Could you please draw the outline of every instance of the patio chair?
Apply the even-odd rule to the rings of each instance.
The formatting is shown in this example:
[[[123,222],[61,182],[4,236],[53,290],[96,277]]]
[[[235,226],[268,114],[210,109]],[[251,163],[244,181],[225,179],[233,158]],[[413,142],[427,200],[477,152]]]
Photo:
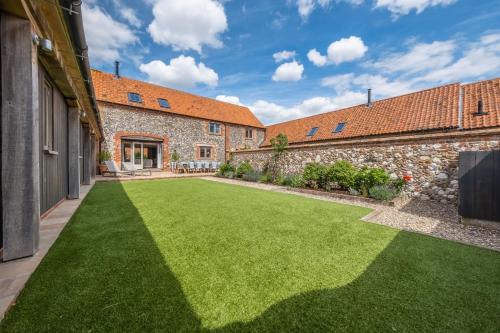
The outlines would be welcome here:
[[[105,161],[106,166],[108,170],[103,174],[104,177],[107,173],[108,174],[112,176],[124,175],[128,175],[132,176],[134,175],[132,171],[125,170],[123,171],[119,169],[115,161]]]
[[[188,172],[194,172],[196,170],[195,167],[195,163],[191,161],[188,164]]]
[[[203,170],[204,163],[200,161],[197,161],[196,164],[196,172],[202,172]]]
[[[152,175],[152,171],[148,169],[136,169],[134,165],[124,164],[123,165],[123,169],[124,167],[125,171],[132,172],[130,173],[134,176],[139,175],[146,175],[150,176]]]
[[[204,161],[203,164],[203,171],[206,172],[210,172],[210,162],[208,161]]]
[[[212,172],[216,172],[218,168],[218,163],[217,161],[213,161],[211,164],[211,166],[210,171]]]

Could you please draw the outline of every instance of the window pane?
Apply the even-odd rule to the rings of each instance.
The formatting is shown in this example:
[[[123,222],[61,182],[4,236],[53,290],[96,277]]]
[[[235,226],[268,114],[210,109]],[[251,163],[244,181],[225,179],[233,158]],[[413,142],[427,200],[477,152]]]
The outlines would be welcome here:
[[[140,95],[136,93],[129,92],[128,95],[128,97],[129,101],[138,103],[142,102],[142,100]]]
[[[123,161],[126,162],[131,162],[132,151],[132,147],[131,143],[123,143]]]
[[[170,108],[170,104],[169,104],[168,100],[160,98],[158,100],[160,106],[166,108]]]
[[[342,122],[340,123],[338,123],[337,127],[332,131],[335,133],[341,132],[344,129],[346,124]]]
[[[308,136],[313,136],[318,131],[319,127],[315,127],[311,128],[311,129],[307,135]]]
[[[216,134],[220,133],[220,124],[218,123],[210,123],[209,126],[209,132],[212,133],[216,133]]]

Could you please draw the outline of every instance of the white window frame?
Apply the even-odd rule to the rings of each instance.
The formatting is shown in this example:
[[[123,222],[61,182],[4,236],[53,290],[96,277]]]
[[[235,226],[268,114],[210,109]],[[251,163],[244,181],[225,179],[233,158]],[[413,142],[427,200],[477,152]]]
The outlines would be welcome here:
[[[221,134],[221,124],[216,122],[210,122],[209,125],[209,133],[212,134]],[[215,129],[218,131],[212,131],[212,130],[212,126],[214,127],[213,129]]]

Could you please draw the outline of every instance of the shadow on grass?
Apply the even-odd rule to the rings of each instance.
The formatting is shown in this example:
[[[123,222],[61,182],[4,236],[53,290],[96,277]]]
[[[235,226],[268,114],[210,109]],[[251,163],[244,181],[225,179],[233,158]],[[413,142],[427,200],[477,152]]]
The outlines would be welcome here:
[[[405,232],[400,232],[369,266],[363,274],[347,285],[339,288],[312,291],[292,296],[273,305],[256,318],[248,322],[235,322],[220,328],[203,328],[199,317],[188,302],[180,283],[168,266],[148,229],[120,183],[96,185],[31,279],[14,307],[2,323],[0,330],[7,332],[44,331],[82,331],[245,332],[324,332],[451,331],[493,331],[500,326],[500,261],[497,253]]]

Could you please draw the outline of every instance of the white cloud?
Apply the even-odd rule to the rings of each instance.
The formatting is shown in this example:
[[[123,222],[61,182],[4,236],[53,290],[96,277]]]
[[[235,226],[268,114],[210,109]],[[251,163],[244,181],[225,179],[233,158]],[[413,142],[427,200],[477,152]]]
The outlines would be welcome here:
[[[89,50],[92,61],[96,63],[109,62],[120,58],[120,51],[124,50],[129,46],[138,42],[138,38],[128,26],[115,20],[98,6],[89,6],[83,3],[83,20],[85,31],[87,41],[89,45]]]
[[[227,18],[223,6],[220,2],[212,0],[155,0],[153,8],[153,14],[154,18],[151,24],[149,25],[148,30],[154,42],[164,45],[170,45],[176,50],[187,50],[191,49],[201,53],[203,44],[217,48],[223,45],[218,36],[227,29]]]
[[[321,84],[323,86],[332,87],[338,92],[343,92],[351,88],[352,82],[355,77],[356,76],[352,73],[347,73],[349,74],[345,74],[330,76],[326,77],[322,79]]]
[[[366,99],[366,94],[352,91],[347,91],[342,94],[332,97],[319,96],[310,98],[290,107],[264,100],[259,100],[248,106],[264,124],[270,124],[308,116],[320,113],[338,110],[338,109],[363,103]]]
[[[198,84],[204,84],[213,87],[218,85],[218,74],[212,69],[201,63],[196,64],[194,58],[182,55],[176,58],[171,59],[168,65],[158,59],[139,66],[140,71],[148,75],[149,81],[163,85],[184,88],[190,88],[195,86]]]
[[[245,106],[240,100],[238,96],[219,95],[217,95],[215,99],[220,101],[229,103],[242,106]]]
[[[315,65],[319,67],[321,67],[327,64],[328,60],[328,58],[327,57],[322,55],[315,49],[311,49],[307,54],[308,59]]]
[[[274,57],[275,62],[281,62],[295,57],[296,56],[296,52],[295,51],[291,51],[283,50],[284,51],[277,52],[273,54],[273,59]]]
[[[411,74],[433,69],[440,68],[447,65],[453,61],[454,57],[454,52],[457,47],[456,42],[452,40],[448,41],[437,41],[430,43],[421,43],[413,45],[409,51],[405,53],[393,53],[376,62],[367,64],[367,67],[372,67],[389,72],[404,72],[407,74]]]
[[[301,79],[304,70],[304,66],[296,61],[285,63],[279,66],[272,77],[273,81],[297,81]]]
[[[142,23],[142,21],[137,17],[136,12],[132,9],[128,7],[124,7],[120,9],[120,13],[122,17],[126,20],[132,25],[137,28],[141,27]]]
[[[363,57],[368,49],[361,38],[356,36],[351,36],[348,38],[343,38],[330,44],[327,50],[327,56],[323,55],[315,49],[310,50],[308,53],[308,59],[315,65],[320,67],[329,64],[340,64],[344,62],[354,61]]]
[[[356,75],[352,73],[327,77],[322,79],[322,85],[334,88],[337,94],[344,94],[352,89],[365,91],[371,87],[373,91],[373,95],[380,98],[385,97],[391,97],[407,93],[413,90],[412,82],[408,81],[393,80],[378,74],[373,75],[371,74],[366,74]]]
[[[298,8],[298,12],[302,19],[305,21],[314,10],[316,8],[319,6],[325,8],[329,6],[331,2],[331,0],[296,0],[296,4]]]
[[[328,57],[333,63],[338,64],[345,62],[352,61],[363,57],[368,49],[363,42],[362,39],[356,36],[351,36],[348,38],[343,38],[330,44],[327,51]]]
[[[375,8],[386,8],[396,17],[403,15],[409,14],[414,9],[418,15],[428,7],[432,7],[440,5],[445,6],[450,5],[456,2],[456,0],[376,0]]]

